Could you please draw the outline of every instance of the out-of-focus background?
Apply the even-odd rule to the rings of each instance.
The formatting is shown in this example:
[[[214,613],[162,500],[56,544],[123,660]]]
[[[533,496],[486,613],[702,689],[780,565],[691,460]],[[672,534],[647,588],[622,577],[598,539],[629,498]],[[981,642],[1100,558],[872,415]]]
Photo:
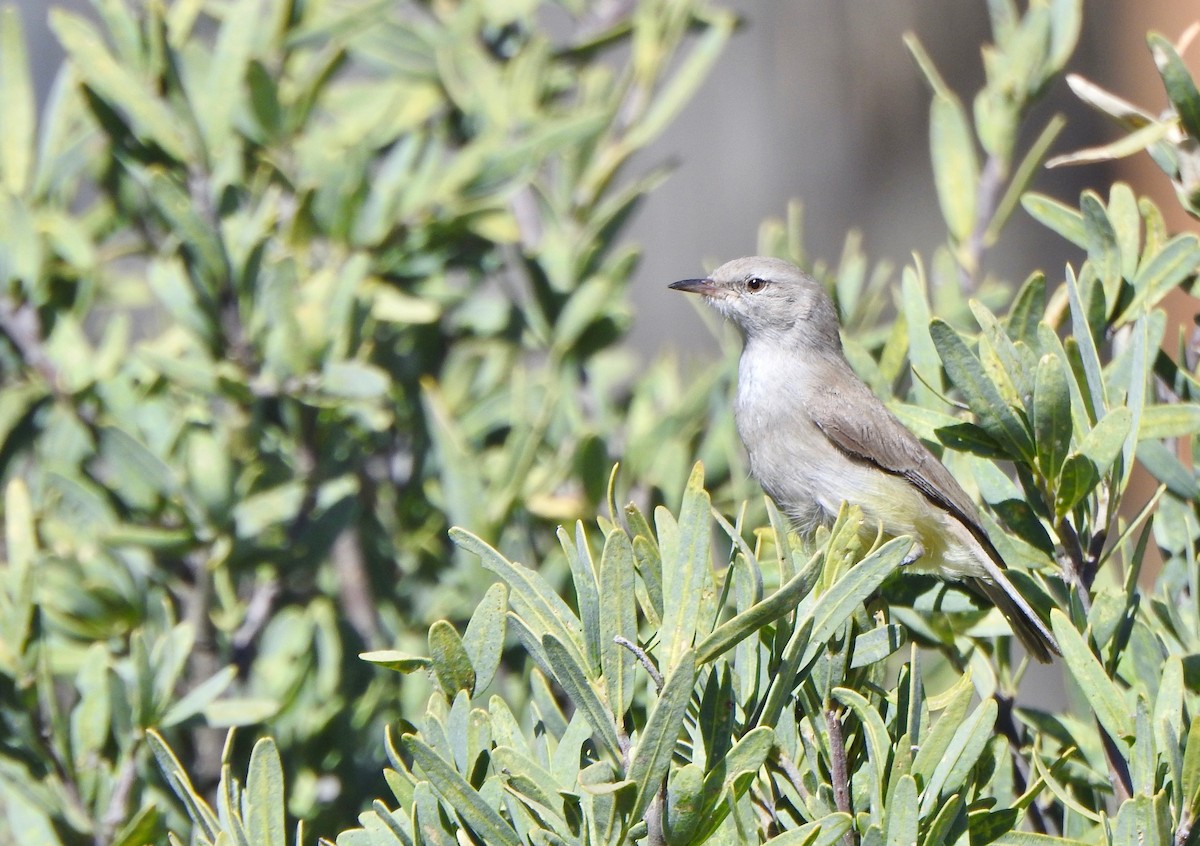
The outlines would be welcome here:
[[[696,316],[665,290],[666,283],[755,250],[757,226],[766,216],[781,216],[790,200],[804,203],[808,246],[812,255],[836,262],[847,232],[860,229],[868,256],[902,265],[914,250],[928,257],[944,232],[930,173],[927,126],[929,91],[901,38],[909,30],[920,37],[950,85],[965,93],[979,86],[983,73],[977,45],[988,42],[987,19],[979,4],[945,0],[810,0],[800,3],[735,1],[744,25],[699,94],[638,164],[645,169],[665,161],[676,165],[670,180],[648,198],[629,233],[647,249],[633,290],[638,312],[632,339],[646,353],[668,344],[696,350],[708,336]],[[1197,6],[1172,0],[1126,0],[1088,6],[1080,42],[1071,69],[1124,98],[1157,112],[1166,101],[1143,35],[1153,29],[1174,40],[1199,16]],[[1078,251],[1019,212],[1004,236],[1022,248],[995,250],[986,269],[1017,282],[1039,267],[1052,273]],[[1043,117],[1062,112],[1069,120],[1054,152],[1062,152],[1119,134],[1059,84],[1039,107]],[[46,24],[46,0],[18,0],[28,31],[37,89],[44,96],[62,54]],[[1038,189],[1073,202],[1084,188],[1106,184],[1112,172],[1092,165],[1042,173]],[[1144,155],[1116,164],[1121,177],[1157,200],[1169,199],[1170,185]],[[1171,202],[1162,202],[1175,230],[1193,225]],[[86,0],[64,0],[56,5],[87,12]]]

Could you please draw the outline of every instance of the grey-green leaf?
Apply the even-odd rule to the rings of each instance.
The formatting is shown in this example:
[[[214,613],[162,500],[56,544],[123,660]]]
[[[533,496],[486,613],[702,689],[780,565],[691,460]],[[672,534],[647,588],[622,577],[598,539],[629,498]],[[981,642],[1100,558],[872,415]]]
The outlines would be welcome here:
[[[1050,619],[1052,628],[1061,649],[1064,660],[1100,723],[1113,739],[1119,741],[1133,734],[1130,708],[1121,691],[1108,675],[1083,638],[1063,613],[1057,609],[1052,609]]]
[[[475,674],[473,695],[485,690],[493,680],[503,652],[506,628],[507,588],[501,583],[496,583],[489,588],[471,616],[462,639],[462,643]]]
[[[433,669],[442,690],[448,701],[452,701],[460,690],[471,695],[475,688],[476,676],[469,657],[455,628],[446,620],[437,620],[429,627],[428,642]]]
[[[611,711],[601,700],[578,658],[570,652],[556,636],[548,633],[542,637],[542,644],[555,676],[574,704],[586,717],[603,748],[615,761],[621,760],[621,751]]]
[[[635,679],[634,657],[629,650],[615,640],[618,636],[633,643],[637,642],[637,629],[634,552],[630,539],[623,530],[615,529],[607,537],[601,559],[599,601],[600,605],[601,665],[610,707],[617,716],[623,715],[632,703]]]
[[[664,684],[663,688],[632,753],[627,778],[635,783],[635,793],[630,815],[634,819],[640,818],[656,794],[662,781],[666,776],[674,751],[676,742],[683,728],[683,720],[695,685],[696,669],[695,652],[688,650],[681,655]]]
[[[501,846],[521,846],[521,840],[511,826],[499,814],[445,759],[413,734],[405,734],[401,739],[401,744],[425,774],[434,789],[475,832],[486,843]]]
[[[997,386],[988,378],[978,358],[971,352],[955,330],[940,319],[935,319],[930,327],[932,337],[952,382],[957,386],[983,429],[1008,448],[1011,454],[1030,460],[1033,456],[1033,446],[1028,431],[1003,399]]]
[[[252,751],[244,799],[246,807],[244,815],[246,831],[251,843],[266,846],[286,846],[285,817],[285,797],[282,764],[274,741],[270,738],[263,738],[257,741]]]
[[[1036,373],[1033,408],[1033,422],[1038,460],[1044,475],[1051,479],[1056,477],[1069,450],[1073,426],[1071,414],[1071,400],[1067,374],[1063,362],[1054,354],[1046,354],[1039,360]]]
[[[979,170],[973,136],[965,109],[957,99],[945,92],[934,95],[931,106],[930,129],[931,152],[936,189],[943,217],[952,236],[958,242],[967,241],[975,225],[977,187]]]

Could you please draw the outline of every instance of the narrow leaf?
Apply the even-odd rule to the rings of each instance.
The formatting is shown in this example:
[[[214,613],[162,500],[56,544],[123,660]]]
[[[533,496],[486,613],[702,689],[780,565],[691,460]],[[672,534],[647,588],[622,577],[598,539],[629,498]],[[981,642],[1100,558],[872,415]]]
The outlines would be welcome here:
[[[506,628],[507,590],[503,584],[497,582],[488,589],[468,622],[462,641],[475,675],[472,693],[477,694],[489,686],[499,666],[504,644]]]
[[[456,769],[436,752],[413,734],[404,734],[400,743],[428,778],[433,788],[485,843],[501,846],[521,846],[522,842],[515,831],[485,799],[460,775]],[[436,819],[429,819],[428,823],[436,824]]]
[[[612,713],[602,702],[577,657],[573,656],[557,637],[548,633],[541,638],[543,648],[556,678],[576,707],[584,714],[605,751],[616,761],[620,761],[622,757]]]
[[[669,768],[676,744],[683,727],[683,719],[692,695],[696,674],[695,653],[688,649],[680,658],[666,680],[658,700],[639,738],[630,760],[628,779],[636,784],[630,818],[640,819],[655,796]]]
[[[263,738],[257,741],[252,751],[244,799],[247,807],[244,816],[247,835],[252,843],[267,846],[286,846],[285,817],[286,806],[282,765],[276,745],[271,738]]]
[[[1060,610],[1054,608],[1051,612],[1051,626],[1060,646],[1065,663],[1100,723],[1112,738],[1119,742],[1133,734],[1130,709],[1121,691],[1110,678],[1083,638]]]
[[[950,94],[937,93],[931,103],[930,138],[935,184],[940,206],[949,231],[956,242],[965,242],[970,236],[975,224],[977,187],[979,171],[973,136],[966,113],[960,102]]]

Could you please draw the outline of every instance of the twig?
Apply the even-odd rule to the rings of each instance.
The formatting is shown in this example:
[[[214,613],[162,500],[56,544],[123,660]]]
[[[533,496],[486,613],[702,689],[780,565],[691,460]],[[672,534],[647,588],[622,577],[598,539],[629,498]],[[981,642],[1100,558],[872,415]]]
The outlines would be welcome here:
[[[809,802],[810,794],[803,783],[803,777],[794,763],[783,750],[776,746],[774,752],[774,758],[789,782],[797,792],[805,803]]]
[[[646,841],[649,846],[665,846],[666,841],[663,826],[664,811],[666,803],[667,791],[667,783],[664,777],[656,796],[651,802],[645,813],[645,821],[647,825],[647,834]]]
[[[186,555],[186,563],[193,577],[192,588],[184,604],[185,618],[194,631],[194,645],[188,661],[189,686],[194,687],[212,677],[220,668],[221,662],[217,652],[211,616],[212,592],[212,576],[208,569],[207,548],[201,547]],[[220,776],[222,764],[221,751],[223,731],[205,726],[195,726],[192,741],[196,750],[196,762],[194,772],[205,788],[216,784]]]
[[[234,633],[231,640],[235,663],[243,670],[247,668],[250,662],[250,648],[268,621],[276,598],[281,590],[279,579],[273,576],[255,584],[246,607],[246,613],[242,623]]]
[[[1118,804],[1130,799],[1132,795],[1132,786],[1131,777],[1128,766],[1117,748],[1115,743],[1104,728],[1097,723],[1097,727],[1102,743],[1106,759],[1108,763]]]
[[[39,373],[56,395],[60,393],[59,387],[58,370],[46,352],[36,310],[30,304],[16,305],[9,297],[0,297],[0,330],[8,337],[20,356],[30,368]]]
[[[830,760],[835,800],[838,810],[852,817],[845,746],[840,720],[835,708],[828,706],[824,709],[825,720],[830,742]],[[857,835],[852,827],[843,837],[844,846],[857,846]]]
[[[1065,516],[1056,526],[1057,532],[1061,540],[1068,559],[1064,567],[1068,580],[1074,588],[1085,613],[1090,613],[1091,601],[1087,586],[1083,583],[1083,575],[1087,568],[1080,538]]]
[[[655,684],[657,692],[661,693],[662,687],[664,682],[663,677],[654,665],[647,654],[639,647],[623,636],[618,635],[614,637],[614,642],[630,651],[640,661],[651,677]]]
[[[1014,767],[1014,794],[1019,795],[1024,794],[1029,784],[1030,768],[1029,764],[1020,753],[1023,742],[1013,718],[1013,699],[996,691],[993,696],[998,706],[996,724],[1002,735],[1008,739]],[[1027,806],[1027,813],[1031,824],[1037,833],[1049,834],[1047,824],[1035,797]]]
[[[93,838],[94,846],[106,846],[111,842],[115,832],[127,819],[129,797],[135,782],[136,770],[136,761],[132,748],[123,760],[107,809]]]
[[[979,176],[977,210],[975,224],[964,245],[966,249],[965,254],[959,262],[960,272],[964,290],[971,291],[977,287],[987,231],[996,207],[1007,168],[997,155],[989,155]]]
[[[367,645],[374,649],[380,642],[380,627],[376,613],[359,533],[357,527],[352,524],[341,531],[333,543],[332,558],[338,580],[339,596],[348,621]]]

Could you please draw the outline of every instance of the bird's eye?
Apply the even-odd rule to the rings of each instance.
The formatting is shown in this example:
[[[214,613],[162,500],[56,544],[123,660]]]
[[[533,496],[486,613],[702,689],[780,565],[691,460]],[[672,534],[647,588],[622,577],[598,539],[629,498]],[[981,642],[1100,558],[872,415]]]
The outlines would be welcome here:
[[[755,293],[765,287],[766,283],[763,279],[756,277],[752,277],[747,280],[746,285],[749,290]]]

